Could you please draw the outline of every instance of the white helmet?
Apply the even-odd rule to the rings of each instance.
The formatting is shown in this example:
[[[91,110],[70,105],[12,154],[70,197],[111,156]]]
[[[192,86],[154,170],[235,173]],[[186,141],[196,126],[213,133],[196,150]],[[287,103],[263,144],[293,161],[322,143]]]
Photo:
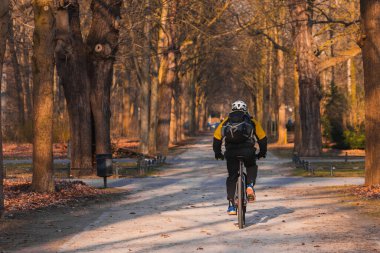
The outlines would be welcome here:
[[[232,104],[232,111],[240,111],[247,112],[247,104],[244,102],[240,100],[237,101]]]

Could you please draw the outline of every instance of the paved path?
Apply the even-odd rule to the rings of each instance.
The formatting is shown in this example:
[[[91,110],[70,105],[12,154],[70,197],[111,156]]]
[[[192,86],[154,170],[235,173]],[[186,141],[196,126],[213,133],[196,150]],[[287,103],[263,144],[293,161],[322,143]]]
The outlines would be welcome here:
[[[118,253],[125,252],[161,252],[165,253],[202,252],[374,252],[380,249],[378,239],[380,234],[377,226],[361,218],[357,214],[340,203],[340,199],[330,198],[328,192],[315,189],[319,186],[354,184],[362,184],[363,180],[359,178],[304,178],[287,176],[288,168],[281,166],[282,161],[270,155],[266,161],[260,162],[260,174],[257,187],[257,202],[247,208],[247,227],[242,230],[237,229],[237,216],[226,216],[225,181],[226,171],[224,162],[215,162],[209,141],[203,138],[199,144],[191,145],[187,151],[172,160],[173,164],[156,177],[133,179],[112,180],[109,184],[127,189],[132,193],[115,204],[92,222],[84,225],[82,232],[68,238],[61,245],[58,252],[63,253],[96,252]],[[92,181],[92,184],[101,184],[102,182]]]

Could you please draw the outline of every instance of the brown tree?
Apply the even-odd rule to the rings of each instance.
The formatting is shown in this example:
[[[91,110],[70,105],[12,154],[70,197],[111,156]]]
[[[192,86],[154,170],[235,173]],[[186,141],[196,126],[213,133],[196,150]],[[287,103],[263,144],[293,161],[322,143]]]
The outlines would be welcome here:
[[[9,0],[5,0],[0,2],[0,84],[1,86],[3,63],[6,46],[6,40],[8,31],[9,17]],[[2,138],[2,134],[0,130],[0,216],[1,217],[4,210],[4,198],[3,179],[4,175],[3,164]],[[1,111],[1,97],[0,99],[0,113]],[[0,129],[2,124],[1,125],[2,121],[0,118]]]
[[[56,16],[56,38],[57,44],[55,49],[56,57],[57,71],[64,90],[70,121],[71,168],[80,169],[87,169],[92,168],[92,149],[91,145],[92,141],[91,111],[90,102],[90,81],[87,70],[87,56],[86,47],[82,38],[82,34],[80,24],[79,9],[79,5],[77,1],[72,1],[70,5],[63,5],[58,8]]]
[[[53,113],[53,89],[54,67],[54,50],[55,40],[53,31],[55,22],[53,6],[55,1],[37,0],[33,2],[35,25],[33,44],[34,55],[33,56],[33,78],[34,82],[33,91],[33,133],[34,137],[33,146],[33,175],[32,186],[33,190],[40,192],[54,192],[53,167]]]
[[[380,12],[380,2],[376,0],[361,0],[360,2],[363,32],[362,40],[362,46],[364,69],[365,91],[365,110],[366,142],[366,154],[365,165],[366,169],[365,180],[365,185],[373,185],[380,184],[380,155],[379,151],[380,147],[380,98],[380,75],[378,70],[380,67],[380,22],[379,18]]]
[[[56,17],[57,23],[57,44],[56,48],[57,68],[64,90],[67,103],[70,121],[71,155],[71,168],[92,169],[92,154],[94,150],[98,154],[111,153],[110,128],[110,90],[112,83],[114,57],[117,51],[119,33],[121,0],[100,1],[94,0],[91,3],[92,17],[92,23],[86,44],[83,39],[80,22],[79,5],[78,1],[71,1],[69,5],[63,4],[58,9]],[[91,149],[93,141],[95,145],[95,150]]]
[[[162,0],[162,11],[161,16],[164,23],[161,23],[162,28],[160,29],[159,42],[159,49],[160,64],[159,77],[158,100],[159,101],[158,108],[157,142],[157,151],[166,156],[168,152],[170,129],[171,107],[171,99],[177,72],[176,45],[175,46],[176,27],[177,1],[170,1]]]
[[[300,151],[300,156],[319,156],[322,148],[320,111],[320,93],[319,77],[316,65],[316,58],[314,54],[311,16],[310,12],[311,8],[308,1],[289,0],[289,6],[294,29],[294,44],[296,52],[296,59],[299,75],[300,107],[299,106],[302,134],[302,147]]]
[[[122,0],[93,0],[91,4],[92,14],[92,25],[87,39],[88,57],[89,61],[88,70],[88,74],[90,78],[91,88],[91,106],[93,121],[93,125],[96,149],[96,154],[107,154],[111,153],[110,127],[111,110],[110,112],[110,90],[112,85],[113,69],[113,65],[115,61],[115,56],[118,49],[118,45],[120,22],[120,11]]]

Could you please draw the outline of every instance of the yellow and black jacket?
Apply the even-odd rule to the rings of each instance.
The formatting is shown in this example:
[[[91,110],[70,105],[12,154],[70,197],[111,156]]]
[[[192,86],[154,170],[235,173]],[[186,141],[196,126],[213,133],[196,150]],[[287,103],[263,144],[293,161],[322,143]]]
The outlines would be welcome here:
[[[267,138],[265,133],[262,127],[259,122],[254,119],[248,114],[247,115],[250,119],[254,127],[255,136],[259,145],[260,151],[260,153],[265,155],[267,151]],[[221,149],[223,140],[223,126],[225,126],[228,121],[229,117],[226,117],[217,128],[214,133],[213,145],[213,149],[215,153],[221,153]],[[247,142],[236,144],[229,143],[225,142],[226,149],[247,148],[253,148],[254,143],[253,140]]]

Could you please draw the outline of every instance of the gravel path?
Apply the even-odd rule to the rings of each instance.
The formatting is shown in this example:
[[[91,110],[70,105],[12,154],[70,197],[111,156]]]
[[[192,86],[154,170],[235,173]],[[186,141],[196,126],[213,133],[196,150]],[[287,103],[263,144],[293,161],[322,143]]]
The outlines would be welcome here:
[[[257,188],[257,202],[249,206],[247,212],[247,227],[240,231],[237,226],[237,217],[226,215],[225,182],[226,173],[225,162],[214,161],[209,139],[202,138],[198,144],[190,145],[188,150],[171,160],[172,165],[155,177],[132,179],[111,180],[110,185],[128,189],[132,194],[114,204],[91,222],[82,222],[82,232],[63,239],[57,251],[61,253],[98,252],[161,252],[165,253],[192,252],[363,252],[375,252],[380,250],[379,237],[380,239],[379,225],[370,220],[360,217],[354,209],[340,203],[340,199],[333,197],[326,189],[317,187],[351,184],[363,184],[363,178],[304,178],[288,176],[289,169],[281,165],[285,162],[270,155],[265,161],[260,161],[260,172]],[[40,248],[29,248],[19,252],[42,252]],[[95,185],[102,184],[100,180],[90,182]]]

